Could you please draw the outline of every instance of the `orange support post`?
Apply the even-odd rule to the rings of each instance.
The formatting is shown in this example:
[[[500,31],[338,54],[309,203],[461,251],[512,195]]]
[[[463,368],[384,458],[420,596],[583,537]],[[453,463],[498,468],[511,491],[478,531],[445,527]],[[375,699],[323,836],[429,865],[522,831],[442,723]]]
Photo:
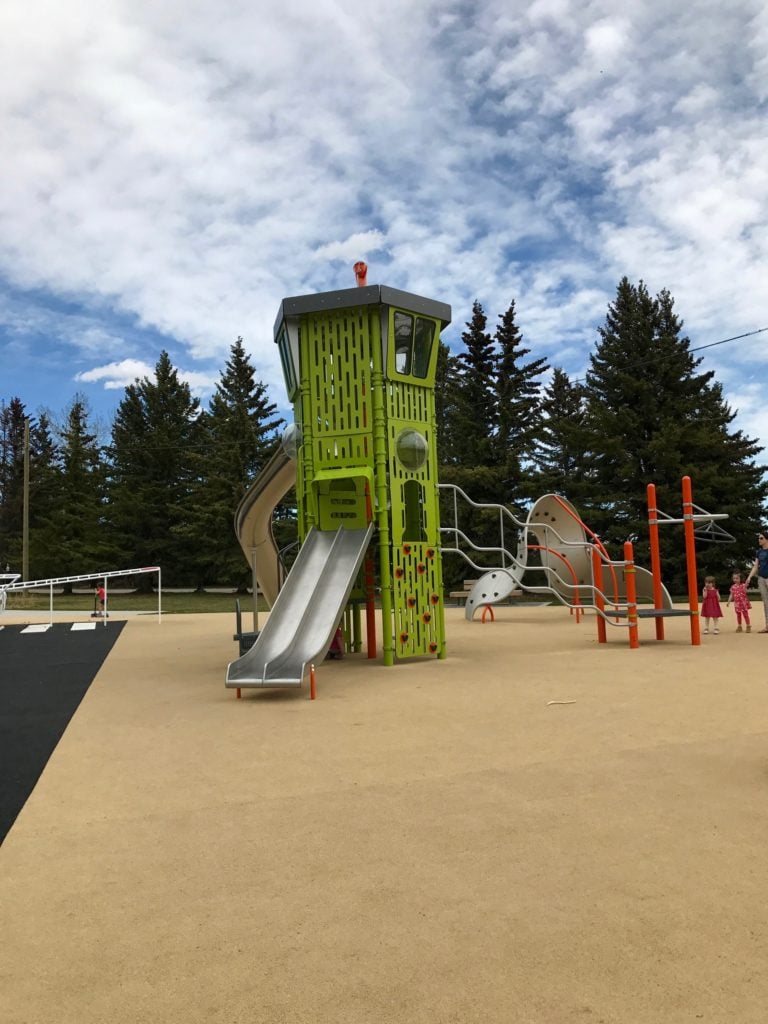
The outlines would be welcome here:
[[[495,615],[492,606],[488,605],[483,605],[483,610],[481,616],[481,622],[485,623],[487,614],[490,613],[491,622],[495,622]]]
[[[626,588],[627,610],[629,629],[629,647],[636,650],[639,646],[636,586],[633,544],[628,540],[624,545],[624,560],[626,564],[624,568]]]
[[[315,668],[314,664],[310,664],[310,699],[315,701],[316,697],[316,681]]]
[[[598,642],[604,645],[607,641],[607,635],[606,622],[604,616],[605,602],[602,590],[602,563],[599,550],[595,545],[591,550],[594,594],[594,602],[598,610],[597,617],[597,626]]]
[[[655,610],[662,610],[663,604],[658,519],[658,513],[655,483],[647,484],[647,497],[650,549],[654,604]],[[664,625],[662,616],[657,616],[655,621],[656,635],[656,640],[664,640]]]
[[[695,528],[693,518],[692,484],[690,476],[683,476],[682,481],[682,493],[684,528],[689,604],[691,623],[691,644],[697,646],[701,644],[699,610],[698,604],[699,600],[695,548]]]

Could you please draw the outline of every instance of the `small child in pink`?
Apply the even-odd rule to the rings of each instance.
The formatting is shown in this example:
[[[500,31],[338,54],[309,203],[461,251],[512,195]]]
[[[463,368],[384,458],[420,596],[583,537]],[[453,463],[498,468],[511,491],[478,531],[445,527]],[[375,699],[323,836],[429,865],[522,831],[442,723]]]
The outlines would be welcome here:
[[[706,634],[710,632],[710,625],[715,626],[711,631],[715,634],[719,634],[719,629],[717,625],[717,620],[722,617],[722,611],[720,605],[720,596],[715,584],[715,578],[711,576],[706,576],[702,595],[703,599],[701,611],[705,627],[702,633]]]
[[[751,606],[748,596],[746,584],[742,581],[742,577],[740,573],[734,572],[732,576],[732,584],[727,604],[727,606],[733,603],[737,619],[737,627],[736,632],[742,632],[742,620],[743,618],[747,634],[751,631],[751,627],[749,613]]]

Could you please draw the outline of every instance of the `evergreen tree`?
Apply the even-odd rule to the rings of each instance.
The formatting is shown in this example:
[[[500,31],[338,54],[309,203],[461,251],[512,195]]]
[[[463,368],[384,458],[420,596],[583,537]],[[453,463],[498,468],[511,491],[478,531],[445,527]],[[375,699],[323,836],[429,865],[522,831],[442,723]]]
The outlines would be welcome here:
[[[455,463],[457,458],[456,427],[459,404],[459,398],[457,393],[458,379],[458,358],[452,355],[448,346],[439,340],[435,385],[435,405],[438,464]]]
[[[180,535],[190,515],[190,501],[200,468],[199,448],[201,431],[199,421],[199,400],[192,397],[189,385],[180,381],[167,352],[163,351],[156,365],[154,379],[145,377],[128,386],[115,415],[110,451],[109,514],[112,559],[122,568],[157,565],[162,568],[165,582],[183,584],[195,579],[188,546]],[[152,584],[148,576],[139,578],[146,587]]]
[[[618,544],[629,537],[639,538],[639,558],[648,565],[646,484],[656,482],[659,509],[680,510],[680,477],[687,474],[693,478],[695,503],[711,512],[728,512],[732,517],[727,527],[740,543],[740,548],[707,549],[701,553],[701,562],[720,574],[742,554],[747,534],[753,533],[766,492],[755,458],[761,450],[755,441],[729,429],[734,415],[723,400],[721,387],[713,382],[713,372],[699,372],[701,361],[692,355],[670,294],[665,290],[653,299],[644,284],[633,285],[625,277],[619,284],[615,301],[610,305],[587,376],[588,415],[596,483],[602,498],[590,513],[604,539]],[[662,531],[662,554],[675,588],[682,587],[684,572],[681,537],[670,527]]]
[[[49,415],[41,410],[37,421],[30,429],[30,515],[29,558],[31,578],[40,579],[61,575],[61,553],[66,544],[66,536],[52,526],[52,519],[62,504],[61,475],[58,446],[54,440]]]
[[[586,420],[586,396],[584,386],[571,382],[564,369],[556,367],[549,383],[545,389],[542,404],[543,416],[534,458],[538,470],[535,480],[536,494],[555,493],[566,496],[577,506],[592,498],[592,489],[590,479],[593,454],[589,449],[589,437]]]
[[[57,494],[39,531],[38,543],[47,562],[46,575],[78,575],[104,568],[109,556],[105,543],[104,512],[106,472],[102,453],[95,432],[89,423],[89,410],[84,396],[76,395],[66,412],[63,425],[59,429]]]
[[[493,437],[496,428],[495,361],[494,343],[487,329],[487,318],[481,304],[475,299],[472,309],[472,319],[466,324],[467,330],[461,334],[465,349],[458,354],[456,364],[457,376],[455,430],[451,454],[460,465],[477,467],[492,465]]]
[[[11,571],[21,572],[22,566],[23,485],[24,473],[24,441],[26,413],[24,403],[17,397],[13,397],[9,403],[0,405],[0,566],[3,572],[8,565]]]
[[[210,402],[209,414],[215,441],[222,450],[221,456],[226,462],[226,474],[236,489],[238,500],[263,466],[274,448],[279,429],[285,422],[278,414],[276,405],[269,400],[266,384],[256,378],[256,373],[245,350],[242,336],[231,347],[231,354]]]
[[[38,419],[28,417],[23,403],[16,397],[7,404],[0,405],[0,572],[10,565],[11,571],[22,572],[23,560],[24,471],[25,421],[29,419],[29,548],[28,552],[29,578],[42,578],[50,571],[55,571],[56,545],[43,543],[48,518],[59,500],[58,486],[59,480],[56,446],[52,438],[48,414],[41,412]]]
[[[523,346],[522,336],[515,319],[515,300],[501,317],[494,336],[498,346],[495,361],[495,387],[497,428],[495,438],[495,459],[502,472],[502,491],[508,495],[514,494],[515,500],[520,501],[530,497],[531,464],[534,452],[534,442],[541,428],[541,377],[549,368],[544,358],[522,362],[531,350]]]
[[[251,574],[233,529],[234,513],[247,488],[272,454],[283,420],[277,413],[277,406],[269,400],[266,386],[259,380],[244,347],[243,338],[239,337],[231,347],[230,356],[211,399],[208,412],[201,420],[205,451],[205,466],[199,476],[187,521],[179,530],[198,554],[196,565],[201,582],[237,583],[243,587],[250,582]]]

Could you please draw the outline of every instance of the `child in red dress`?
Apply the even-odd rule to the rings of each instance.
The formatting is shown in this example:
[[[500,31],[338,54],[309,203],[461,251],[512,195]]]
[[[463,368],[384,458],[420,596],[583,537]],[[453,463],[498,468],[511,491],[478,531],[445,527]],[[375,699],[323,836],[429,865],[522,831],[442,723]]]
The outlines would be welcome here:
[[[747,634],[751,631],[751,627],[749,613],[751,606],[748,596],[746,583],[742,581],[741,573],[735,571],[732,575],[732,584],[727,604],[727,606],[733,603],[737,619],[737,627],[736,632],[742,632],[742,618],[743,618]]]
[[[719,634],[719,629],[717,625],[717,620],[722,617],[722,611],[720,605],[720,596],[715,584],[715,578],[708,575],[705,579],[703,591],[703,601],[701,611],[705,626],[703,633],[706,634],[710,632],[710,625],[715,626],[711,631],[715,634]]]

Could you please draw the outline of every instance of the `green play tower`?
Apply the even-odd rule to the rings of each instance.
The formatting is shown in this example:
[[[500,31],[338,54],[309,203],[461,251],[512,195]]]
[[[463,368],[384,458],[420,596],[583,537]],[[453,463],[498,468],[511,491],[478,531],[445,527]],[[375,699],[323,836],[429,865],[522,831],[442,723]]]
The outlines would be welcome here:
[[[359,529],[374,521],[378,554],[384,664],[392,665],[396,657],[445,656],[444,608],[439,540],[439,518],[434,389],[440,331],[451,321],[449,305],[385,286],[365,284],[365,264],[355,264],[358,288],[284,298],[277,316],[274,334],[280,353],[287,391],[298,429],[297,494],[300,540],[314,527],[320,530]],[[370,649],[373,615],[371,562],[357,592],[366,601]]]

